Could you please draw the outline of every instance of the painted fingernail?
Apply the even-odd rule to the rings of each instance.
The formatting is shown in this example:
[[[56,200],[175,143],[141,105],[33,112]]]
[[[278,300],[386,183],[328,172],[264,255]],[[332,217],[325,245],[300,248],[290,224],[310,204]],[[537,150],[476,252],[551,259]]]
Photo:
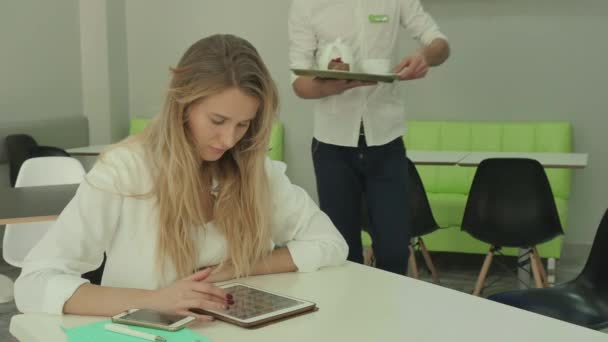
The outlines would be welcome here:
[[[234,300],[228,300],[228,304],[231,305],[233,305],[235,303]]]
[[[232,300],[233,299],[233,295],[231,294],[227,294],[226,297],[228,300]]]

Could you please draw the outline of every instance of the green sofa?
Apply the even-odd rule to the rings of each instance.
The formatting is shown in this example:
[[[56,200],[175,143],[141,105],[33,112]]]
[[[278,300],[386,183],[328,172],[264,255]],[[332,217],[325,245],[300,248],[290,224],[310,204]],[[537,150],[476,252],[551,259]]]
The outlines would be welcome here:
[[[404,140],[408,149],[413,150],[489,151],[530,152],[572,152],[572,126],[566,122],[511,122],[507,123],[487,122],[448,122],[412,121],[408,123]],[[424,237],[429,250],[435,251],[486,254],[490,246],[475,239],[460,228],[467,197],[476,168],[457,166],[417,166],[424,185],[435,217],[441,229]],[[553,191],[560,219],[564,228],[568,215],[568,202],[571,184],[571,171],[567,169],[554,169],[547,168],[546,172]],[[560,258],[563,237],[559,237],[538,247],[543,258]],[[517,255],[518,251],[512,248],[506,248],[502,252],[507,255]]]
[[[284,161],[283,148],[283,143],[284,137],[283,126],[281,122],[277,121],[273,125],[271,135],[269,148],[268,155],[271,159],[275,160]],[[133,118],[130,122],[129,134],[136,134],[142,131],[148,123],[149,123],[150,119],[144,118]]]

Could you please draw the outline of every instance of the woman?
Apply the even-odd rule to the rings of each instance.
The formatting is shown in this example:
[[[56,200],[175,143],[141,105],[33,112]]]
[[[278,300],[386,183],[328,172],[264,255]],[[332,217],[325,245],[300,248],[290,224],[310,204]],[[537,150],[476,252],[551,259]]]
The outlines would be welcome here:
[[[243,276],[294,271],[312,271],[323,266],[343,264],[348,252],[347,245],[326,215],[322,213],[302,189],[290,183],[285,174],[284,164],[271,161],[265,156],[278,103],[276,86],[255,48],[243,39],[228,35],[216,35],[198,41],[188,49],[175,69],[163,110],[140,135],[129,138],[104,154],[86,178],[51,230],[26,258],[22,272],[15,285],[16,304],[21,312],[38,312],[109,316],[131,308],[142,308],[193,316],[201,320],[212,320],[210,316],[196,315],[188,309],[226,309],[235,299],[211,283]],[[105,251],[107,258],[101,286],[91,284],[79,275],[97,268],[101,263]]]

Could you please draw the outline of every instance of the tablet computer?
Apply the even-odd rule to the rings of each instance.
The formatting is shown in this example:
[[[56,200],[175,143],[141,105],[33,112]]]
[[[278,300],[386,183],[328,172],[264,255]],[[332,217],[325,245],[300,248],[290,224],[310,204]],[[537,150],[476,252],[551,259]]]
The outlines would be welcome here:
[[[354,72],[337,70],[326,70],[304,69],[291,69],[296,75],[301,76],[309,76],[318,78],[323,79],[331,79],[354,80],[372,82],[382,82],[391,83],[398,79],[399,75],[395,73],[383,74],[371,74]]]
[[[315,303],[275,293],[239,283],[230,283],[219,286],[228,293],[232,294],[235,303],[230,306],[228,310],[191,310],[196,312],[200,311],[213,316],[218,319],[224,321],[243,327],[248,328],[256,327],[266,323],[294,316],[295,315],[315,311],[317,308]]]

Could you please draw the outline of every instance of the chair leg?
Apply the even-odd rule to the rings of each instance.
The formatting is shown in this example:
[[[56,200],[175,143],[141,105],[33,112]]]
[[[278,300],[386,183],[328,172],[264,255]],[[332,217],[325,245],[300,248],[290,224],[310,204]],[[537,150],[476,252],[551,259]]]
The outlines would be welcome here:
[[[423,255],[426,265],[429,269],[431,273],[432,279],[435,284],[440,284],[439,275],[433,263],[430,255],[428,251],[422,238],[420,236],[418,239],[420,246],[422,255]]]
[[[374,255],[372,246],[364,250],[364,264],[368,266],[373,266],[372,263],[373,255]]]
[[[415,252],[414,248],[410,245],[408,246],[410,254],[408,264],[409,262],[409,268],[411,271],[412,277],[416,279],[420,279],[420,277],[416,261]]]
[[[486,257],[482,266],[482,268],[478,277],[475,288],[473,294],[475,296],[480,296],[482,290],[485,284],[485,281],[491,265],[493,258],[494,254],[494,250],[492,247],[488,253]]]
[[[549,280],[548,273],[545,267],[539,252],[536,249],[536,254],[537,260],[539,267],[540,272],[542,281],[543,281],[543,287],[547,288],[548,286],[549,288]]]
[[[539,264],[537,258],[536,252],[537,251],[533,250],[530,260],[531,268],[532,268],[532,272],[535,283],[536,288],[544,288],[541,273],[539,268]]]
[[[538,251],[536,247],[533,247],[533,251],[532,255],[538,267],[539,274],[541,279],[542,287],[545,288],[549,287],[547,273],[542,262],[542,260]]]

